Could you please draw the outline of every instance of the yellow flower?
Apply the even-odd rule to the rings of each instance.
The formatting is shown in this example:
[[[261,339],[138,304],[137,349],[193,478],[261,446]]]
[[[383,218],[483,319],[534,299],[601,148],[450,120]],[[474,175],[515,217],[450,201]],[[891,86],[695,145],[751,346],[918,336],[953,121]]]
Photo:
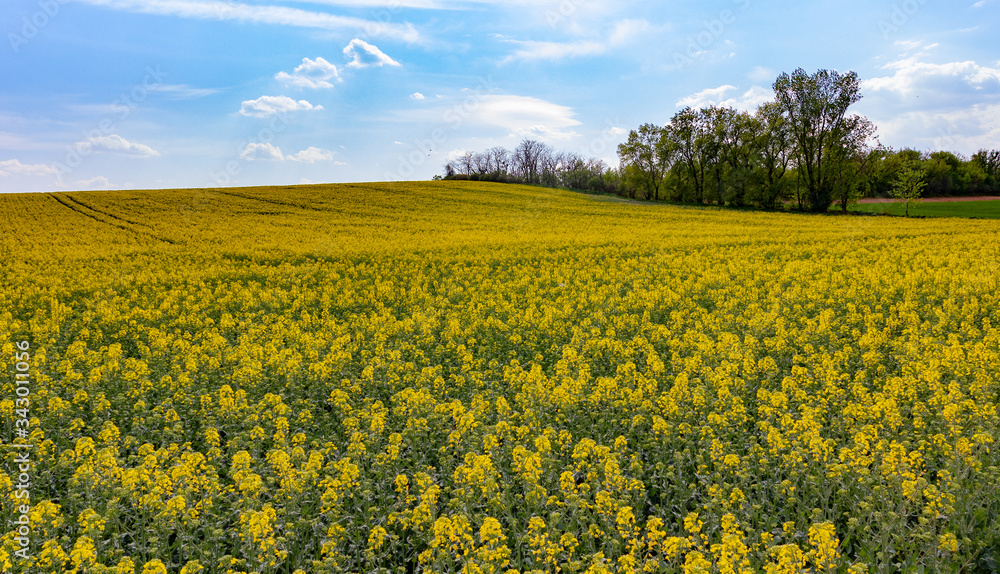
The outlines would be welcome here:
[[[368,539],[368,547],[369,551],[375,552],[381,549],[385,542],[388,536],[387,532],[382,526],[377,526],[371,529]]]
[[[627,540],[635,534],[634,530],[635,526],[635,516],[634,518],[632,507],[628,506],[619,509],[616,518],[616,526],[619,532],[624,539]]]
[[[166,567],[160,559],[154,559],[145,563],[142,570],[142,574],[167,574],[167,570]]]
[[[87,566],[91,566],[95,564],[97,559],[95,546],[93,539],[87,536],[82,536],[76,542],[70,554],[70,559],[76,569]]]
[[[807,563],[807,556],[796,544],[784,544],[772,548],[770,552],[771,560],[764,564],[764,569],[767,574],[800,574],[806,569]]]
[[[104,531],[106,522],[98,513],[88,507],[78,515],[77,522],[82,530],[87,533],[95,533]]]
[[[947,533],[939,536],[939,549],[944,551],[953,553],[958,551],[959,547],[959,543],[954,533]]]
[[[811,553],[814,557],[813,561],[818,570],[831,570],[837,568],[837,562],[840,557],[838,549],[839,545],[839,540],[835,532],[835,527],[832,523],[826,522],[811,526],[809,530],[809,538],[810,544],[814,547],[814,551]]]
[[[693,551],[687,554],[683,565],[682,566],[682,572],[685,574],[708,574],[711,570],[712,564],[701,552]]]

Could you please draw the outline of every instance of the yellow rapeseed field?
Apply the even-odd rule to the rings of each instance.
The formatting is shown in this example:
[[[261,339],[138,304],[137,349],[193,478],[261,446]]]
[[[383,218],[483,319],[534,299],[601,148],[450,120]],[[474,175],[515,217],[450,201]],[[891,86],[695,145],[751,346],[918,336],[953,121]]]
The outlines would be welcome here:
[[[548,189],[459,182],[1,195],[0,342],[2,436],[0,571],[49,573],[580,573],[585,572],[782,573],[997,572],[1000,553],[1000,222],[774,214],[625,203]]]

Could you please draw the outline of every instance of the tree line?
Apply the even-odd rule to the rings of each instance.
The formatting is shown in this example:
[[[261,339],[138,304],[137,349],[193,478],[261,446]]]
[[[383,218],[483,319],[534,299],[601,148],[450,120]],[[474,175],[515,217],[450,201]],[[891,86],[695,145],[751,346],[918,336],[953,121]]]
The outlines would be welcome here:
[[[681,109],[663,126],[648,122],[630,132],[627,141],[618,147],[619,166],[611,168],[602,161],[556,150],[541,142],[525,139],[513,150],[497,147],[481,153],[469,153],[445,166],[445,177],[555,186],[614,193],[629,198],[774,209],[787,204],[802,211],[827,212],[834,204],[844,211],[861,197],[888,197],[905,182],[917,179],[924,196],[1000,194],[1000,150],[980,150],[969,159],[948,151],[922,152],[911,149],[892,150],[878,143],[875,124],[863,116],[848,113],[850,106],[860,100],[860,81],[856,73],[820,70],[810,75],[800,68],[791,74],[782,73],[772,85],[776,97],[752,112],[717,106]]]
[[[501,147],[494,147],[479,153],[467,152],[457,159],[446,164],[444,179],[462,179],[508,183],[521,183],[586,190],[616,192],[616,188],[609,188],[605,183],[606,177],[611,183],[616,179],[615,174],[603,160],[585,157],[571,152],[558,151],[547,144],[526,138],[512,150]]]

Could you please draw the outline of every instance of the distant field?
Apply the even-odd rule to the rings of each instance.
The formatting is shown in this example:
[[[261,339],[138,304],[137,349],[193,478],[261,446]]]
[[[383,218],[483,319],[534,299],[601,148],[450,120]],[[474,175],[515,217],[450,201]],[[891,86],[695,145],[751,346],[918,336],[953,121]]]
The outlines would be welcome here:
[[[939,217],[955,217],[1000,219],[1000,200],[993,200],[989,201],[924,202],[914,205],[910,205],[910,216]],[[905,211],[903,203],[874,203],[872,204],[862,204],[852,208],[852,211],[880,214],[904,216]]]
[[[832,217],[604,201],[562,190],[471,182],[413,183],[0,195],[0,320],[0,572],[129,574],[738,573],[854,574],[995,572],[1000,549],[1000,221],[985,220]],[[919,206],[916,211],[945,208],[976,210],[968,205]]]

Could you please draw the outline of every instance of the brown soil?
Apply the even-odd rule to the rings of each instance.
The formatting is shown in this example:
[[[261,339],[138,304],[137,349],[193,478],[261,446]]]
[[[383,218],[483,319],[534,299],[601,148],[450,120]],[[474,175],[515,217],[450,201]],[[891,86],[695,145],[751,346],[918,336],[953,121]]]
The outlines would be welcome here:
[[[922,202],[954,202],[977,201],[1000,200],[1000,196],[971,196],[969,197],[946,197],[924,198],[921,199]],[[903,201],[896,199],[874,198],[859,199],[859,203],[864,204],[891,203],[898,203]]]

